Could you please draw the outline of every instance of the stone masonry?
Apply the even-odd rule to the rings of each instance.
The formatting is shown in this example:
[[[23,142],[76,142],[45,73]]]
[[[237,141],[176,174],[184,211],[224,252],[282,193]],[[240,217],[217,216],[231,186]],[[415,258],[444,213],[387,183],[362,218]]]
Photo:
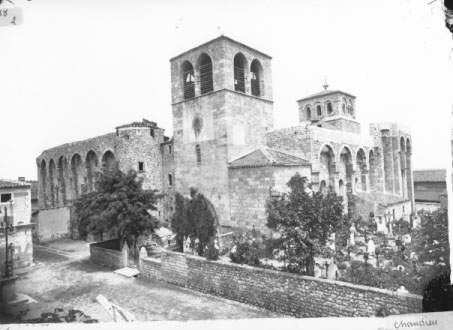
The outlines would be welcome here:
[[[44,151],[37,159],[39,186],[40,209],[68,207],[75,198],[94,189],[95,173],[103,166],[111,166],[117,161],[121,170],[135,169],[144,180],[144,188],[157,189],[162,196],[156,214],[161,221],[170,221],[174,208],[174,193],[178,192],[188,196],[191,187],[196,188],[208,198],[214,207],[222,233],[237,229],[266,231],[266,204],[272,197],[287,190],[286,181],[297,172],[307,177],[316,191],[333,191],[344,197],[345,209],[365,217],[372,212],[388,212],[390,206],[406,220],[414,208],[414,200],[411,163],[412,145],[409,131],[393,123],[374,123],[370,125],[370,134],[362,134],[354,95],[338,90],[329,90],[326,83],[322,92],[298,100],[299,125],[280,129],[274,129],[271,57],[248,46],[224,36],[221,36],[170,59],[173,127],[173,135],[171,139],[164,136],[164,129],[153,122],[145,120],[117,127],[115,132],[88,140],[66,144]],[[254,163],[254,156],[263,151],[268,156],[265,163]],[[382,202],[370,203],[373,197]],[[246,166],[238,159],[248,160]]]

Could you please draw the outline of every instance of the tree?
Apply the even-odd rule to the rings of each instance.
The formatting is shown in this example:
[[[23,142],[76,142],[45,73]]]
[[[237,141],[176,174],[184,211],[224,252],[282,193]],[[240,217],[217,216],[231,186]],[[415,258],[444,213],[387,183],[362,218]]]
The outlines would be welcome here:
[[[311,191],[306,179],[296,173],[287,184],[290,188],[290,192],[281,196],[277,199],[272,200],[268,207],[269,211],[267,225],[270,229],[277,231],[280,236],[278,239],[278,244],[284,253],[282,258],[287,264],[287,270],[292,272],[303,273],[314,276],[314,256],[322,251],[326,244],[328,237],[333,233],[338,231],[343,223],[343,209],[342,198],[331,192],[324,196],[322,193]]]
[[[176,234],[178,244],[182,250],[182,245],[185,238],[190,237],[192,243],[192,247],[195,247],[195,241],[198,240],[197,251],[198,255],[204,255],[205,249],[216,233],[215,214],[213,207],[205,196],[198,192],[196,188],[191,188],[190,193],[191,198],[184,198],[181,194],[177,193],[175,197],[175,212],[173,217],[171,226]]]
[[[179,248],[180,252],[183,252],[183,247],[185,238],[189,236],[188,215],[188,211],[189,199],[184,197],[178,192],[176,192],[175,197],[175,211],[171,223],[171,227],[174,233],[176,233],[176,243]]]
[[[141,234],[149,234],[151,230],[158,227],[158,220],[150,214],[150,211],[156,210],[156,198],[155,191],[142,190],[142,179],[138,178],[136,172],[131,170],[127,174],[120,171],[117,166],[115,169],[111,169],[103,168],[99,174],[95,186],[95,191],[81,196],[75,202],[73,206],[73,217],[71,221],[71,227],[78,229],[81,238],[85,239],[88,234],[98,234],[102,236],[105,233],[118,237],[121,245],[125,239],[135,245],[137,237]]]

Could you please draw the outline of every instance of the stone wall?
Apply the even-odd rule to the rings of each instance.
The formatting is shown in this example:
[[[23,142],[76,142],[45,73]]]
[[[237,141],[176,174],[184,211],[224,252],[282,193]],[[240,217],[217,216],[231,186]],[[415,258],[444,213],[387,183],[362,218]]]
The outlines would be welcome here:
[[[53,208],[40,210],[38,216],[38,220],[35,226],[35,236],[39,242],[54,240],[69,235],[70,215],[70,211],[69,207],[59,207],[57,208]]]
[[[265,225],[267,220],[266,203],[270,197],[270,191],[273,186],[273,176],[274,168],[270,166],[266,167],[240,168],[229,169],[229,183],[231,219],[230,226],[244,228],[250,230],[254,229],[263,232],[269,232]]]
[[[342,282],[299,275],[263,269],[223,262],[208,261],[203,258],[171,252],[165,252],[160,260],[149,258],[142,259],[142,267],[140,276],[165,282],[257,306],[273,311],[297,317],[375,316],[377,311],[382,308],[395,309],[401,314],[412,313],[420,313],[422,309],[422,296],[406,293],[398,293],[387,290]]]
[[[125,267],[125,261],[124,256],[122,252],[118,250],[119,246],[118,240],[111,240],[102,242],[90,244],[90,261],[96,264],[106,266],[110,268],[117,269]]]

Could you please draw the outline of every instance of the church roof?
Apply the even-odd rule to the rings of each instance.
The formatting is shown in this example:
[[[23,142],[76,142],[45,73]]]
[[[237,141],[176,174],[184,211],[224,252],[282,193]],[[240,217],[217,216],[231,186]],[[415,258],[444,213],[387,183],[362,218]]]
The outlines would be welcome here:
[[[310,165],[309,161],[299,156],[294,155],[289,153],[285,151],[274,149],[266,147],[260,147],[240,157],[229,162],[229,168],[259,167],[270,166],[293,166]]]
[[[357,192],[356,195],[360,198],[367,201],[380,204],[380,205],[385,206],[389,206],[397,204],[404,202],[410,201],[411,200],[407,198],[403,198],[399,196],[392,195],[374,192]]]
[[[272,57],[264,53],[244,44],[228,37],[223,35],[220,36],[200,45],[186,51],[170,59],[170,62],[175,60],[176,59],[194,51],[205,47],[213,43],[217,42],[221,40],[226,40],[232,43],[234,43],[238,45],[254,52],[260,55],[269,59],[272,59]]]
[[[325,90],[318,93],[313,94],[309,96],[302,98],[297,101],[298,102],[311,99],[325,96],[338,93],[344,94],[351,97],[356,98],[354,95],[344,92],[340,90]]]
[[[431,169],[429,170],[414,170],[413,173],[413,179],[414,183],[417,182],[446,182],[446,170],[444,169]]]
[[[128,128],[139,127],[144,127],[157,128],[157,123],[155,122],[144,119],[140,122],[134,122],[116,127],[116,129]]]
[[[3,188],[11,188],[22,187],[27,188],[32,186],[28,183],[20,181],[8,180],[4,179],[0,179],[0,189]]]

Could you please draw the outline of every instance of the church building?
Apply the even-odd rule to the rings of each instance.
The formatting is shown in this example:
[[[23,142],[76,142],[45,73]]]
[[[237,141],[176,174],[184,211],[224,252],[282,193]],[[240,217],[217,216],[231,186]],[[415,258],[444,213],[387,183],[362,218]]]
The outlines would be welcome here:
[[[87,140],[66,144],[44,151],[37,159],[41,226],[58,213],[62,223],[69,219],[71,202],[81,194],[94,189],[95,172],[103,166],[111,166],[117,161],[121,170],[135,169],[144,180],[145,188],[156,189],[163,194],[156,215],[163,221],[170,221],[174,208],[174,192],[188,195],[191,187],[195,187],[209,199],[214,207],[222,231],[255,229],[266,234],[266,202],[288,190],[286,184],[295,173],[307,177],[315,191],[333,191],[344,197],[345,209],[367,218],[371,213],[391,219],[408,219],[414,207],[414,199],[411,160],[412,145],[410,133],[393,123],[370,124],[370,135],[363,134],[356,116],[355,95],[338,90],[329,90],[327,84],[319,93],[298,99],[299,124],[281,129],[274,129],[271,60],[270,56],[225,36],[219,37],[170,59],[173,127],[173,138],[166,137],[163,129],[154,122],[146,120],[116,127],[115,132]],[[65,234],[61,230],[54,237]],[[52,238],[41,236],[42,241]]]

